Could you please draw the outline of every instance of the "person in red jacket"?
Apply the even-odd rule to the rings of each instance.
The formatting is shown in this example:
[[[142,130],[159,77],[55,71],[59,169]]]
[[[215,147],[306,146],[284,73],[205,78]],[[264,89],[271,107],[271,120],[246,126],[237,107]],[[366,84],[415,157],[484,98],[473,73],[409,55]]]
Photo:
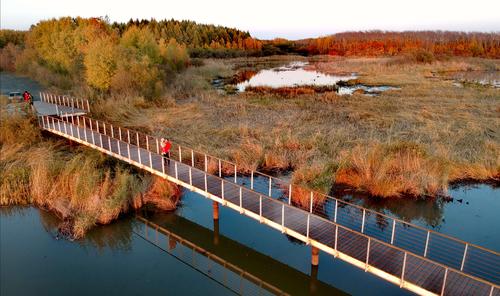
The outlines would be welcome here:
[[[170,162],[170,156],[171,142],[167,139],[162,138],[160,142],[161,144],[161,154],[166,160],[167,164],[171,163]]]

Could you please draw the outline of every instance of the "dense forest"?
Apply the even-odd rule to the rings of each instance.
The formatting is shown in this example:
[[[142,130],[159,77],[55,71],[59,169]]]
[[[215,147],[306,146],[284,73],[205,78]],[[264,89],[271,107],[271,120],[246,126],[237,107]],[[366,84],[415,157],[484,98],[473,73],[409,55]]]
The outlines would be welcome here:
[[[131,20],[126,23],[113,23],[111,27],[117,29],[120,34],[124,32],[131,27],[145,28],[153,34],[156,39],[163,39],[167,40],[174,39],[178,42],[187,46],[190,50],[191,56],[204,56],[217,55],[217,49],[223,53],[228,54],[228,50],[233,50],[234,52],[243,51],[249,52],[254,54],[260,51],[262,47],[262,42],[251,37],[249,33],[237,29],[220,26],[201,24],[191,21],[164,20],[160,21],[153,20]]]

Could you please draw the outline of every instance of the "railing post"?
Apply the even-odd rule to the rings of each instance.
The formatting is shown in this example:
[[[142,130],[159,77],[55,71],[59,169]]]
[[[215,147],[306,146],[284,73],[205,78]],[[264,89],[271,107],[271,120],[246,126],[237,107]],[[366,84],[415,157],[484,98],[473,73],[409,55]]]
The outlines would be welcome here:
[[[150,151],[149,150],[149,137],[150,136],[146,135],[146,150]]]
[[[84,122],[86,121],[85,118],[82,118],[83,120],[84,136],[85,142],[88,142],[87,135],[86,123]]]
[[[100,147],[103,149],[102,135],[103,134],[99,133],[100,141]]]
[[[121,128],[119,125],[119,140],[122,141],[122,135]]]
[[[393,219],[393,223],[391,237],[391,244],[395,243],[394,242],[395,232],[395,223],[396,223],[395,219]]]
[[[147,151],[149,152],[149,156],[150,168],[153,169],[152,159],[152,155],[151,151]]]
[[[103,122],[103,125],[104,135],[107,135],[106,126],[105,122]]]
[[[180,179],[178,177],[178,167],[177,162],[174,162],[175,176],[176,179]]]
[[[94,120],[96,121],[96,127],[97,133],[100,133],[99,126],[99,121],[98,120]]]
[[[338,222],[337,221],[338,204],[338,201],[339,200],[335,199],[335,208],[334,219],[334,223]]]
[[[292,185],[290,182],[289,186],[288,199],[288,204],[291,205],[292,199]]]
[[[127,145],[127,155],[129,160],[131,160],[130,148],[130,144],[128,142]]]
[[[118,151],[118,153],[121,157],[121,140],[119,140],[115,142],[117,142]]]
[[[65,121],[64,122],[64,131],[67,136],[68,134],[67,129],[67,125]],[[67,112],[66,115],[67,117]]]
[[[159,147],[159,143],[158,138],[155,137],[156,146],[157,154],[160,154]]]
[[[110,124],[111,133],[111,137],[114,138],[114,131],[113,126],[114,125]]]
[[[58,105],[55,105],[56,111],[56,113],[59,117],[60,112],[59,114],[59,110]]]
[[[192,187],[192,168],[191,166],[187,167],[189,168],[189,183]]]
[[[428,229],[427,233],[426,242],[424,252],[424,257],[428,256],[427,255],[428,247],[430,236],[430,232]]]
[[[445,269],[445,273],[444,275],[442,287],[441,291],[441,295],[445,295],[444,294],[446,283],[448,271],[448,268]]]
[[[111,143],[111,139],[108,135],[108,148],[110,152],[114,152],[112,150]]]
[[[130,130],[127,129],[127,134],[128,144],[131,144],[130,139]]]
[[[80,129],[78,124],[77,129],[77,133],[78,139],[82,140],[81,139],[80,134]]]
[[[206,154],[204,156],[204,171],[207,172],[208,172],[208,158]]]
[[[162,156],[161,158],[162,164],[162,173],[165,174],[165,162],[166,158]]]
[[[137,147],[140,148],[140,146],[139,135],[137,131],[136,134]]]
[[[222,177],[222,173],[221,168],[222,170],[221,161],[222,160],[218,159],[219,174],[220,179]]]
[[[252,169],[251,173],[250,184],[250,189],[253,190],[254,186],[254,172]]]
[[[61,130],[60,119],[57,120],[58,126],[58,131],[61,132]]]
[[[139,145],[137,148],[138,158],[139,163],[142,164],[141,153]]]
[[[225,199],[224,194],[224,181],[225,180],[221,179],[221,190],[222,200],[223,200]]]
[[[362,220],[361,233],[364,233],[365,219],[366,214],[366,210],[363,208],[363,215]]]
[[[270,176],[269,179],[269,194],[268,192],[269,197],[272,197],[272,180]]]
[[[237,185],[237,167],[235,163],[234,168],[234,181]]]
[[[369,263],[370,247],[371,238],[369,237],[368,236],[367,252],[366,258],[365,269],[365,273],[368,269]]]
[[[87,109],[89,113],[90,111],[90,109],[89,102],[90,101],[86,100],[87,104]]]
[[[181,147],[179,144],[178,148],[179,152],[179,162],[182,163],[182,154]]]
[[[464,266],[467,254],[468,247],[468,243],[466,243],[465,247],[462,261],[460,271],[463,271]]]
[[[194,151],[195,150],[191,149],[191,166],[194,167],[195,166],[194,157]]]
[[[313,193],[311,190],[310,195],[310,208],[309,212],[312,213],[313,211]]]
[[[335,235],[334,250],[337,251],[338,234],[338,225],[335,225]],[[336,252],[335,257],[337,257],[337,253]]]
[[[205,192],[208,192],[207,176],[207,173],[204,173],[204,180]]]
[[[402,288],[404,283],[404,278],[406,263],[407,256],[407,252],[405,252],[404,255],[404,257],[402,269],[400,285],[400,288]]]
[[[95,138],[93,130],[91,130],[92,142],[93,145],[95,145]]]

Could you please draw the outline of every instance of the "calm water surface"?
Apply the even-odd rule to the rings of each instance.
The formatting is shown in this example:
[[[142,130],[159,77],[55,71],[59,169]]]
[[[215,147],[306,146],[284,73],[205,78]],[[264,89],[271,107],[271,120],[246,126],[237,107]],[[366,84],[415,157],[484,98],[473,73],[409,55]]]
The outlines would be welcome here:
[[[308,64],[304,62],[293,62],[288,65],[270,69],[265,69],[258,72],[253,76],[251,78],[236,85],[237,89],[242,92],[248,87],[266,87],[277,88],[303,86],[332,86],[341,80],[345,81],[357,78],[356,74],[340,75],[329,75],[310,70],[305,70],[304,67]]]

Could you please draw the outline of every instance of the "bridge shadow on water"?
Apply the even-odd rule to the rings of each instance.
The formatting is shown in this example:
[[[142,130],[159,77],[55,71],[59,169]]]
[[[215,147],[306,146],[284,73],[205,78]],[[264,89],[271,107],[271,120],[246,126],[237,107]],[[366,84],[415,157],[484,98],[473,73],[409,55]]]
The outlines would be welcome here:
[[[261,295],[272,294],[317,295],[347,295],[346,293],[317,279],[317,267],[312,267],[310,276],[272,258],[256,251],[219,233],[219,220],[214,220],[213,231],[206,228],[173,213],[159,213],[143,211],[137,218],[134,224],[134,232],[157,247],[172,255],[238,294],[257,294]]]

